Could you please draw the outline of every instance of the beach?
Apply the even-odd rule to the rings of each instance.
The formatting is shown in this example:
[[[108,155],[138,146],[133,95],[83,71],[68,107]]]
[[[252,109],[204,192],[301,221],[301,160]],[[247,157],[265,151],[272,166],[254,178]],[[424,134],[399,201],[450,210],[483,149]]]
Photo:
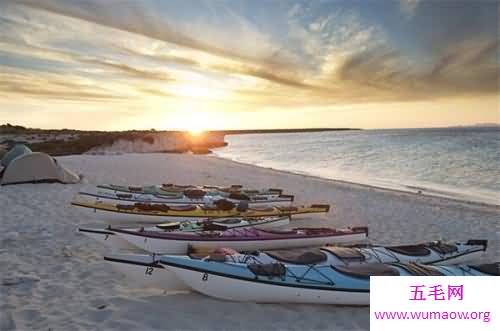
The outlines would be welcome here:
[[[498,261],[500,229],[500,207],[383,189],[279,171],[235,162],[217,157],[185,154],[125,154],[121,155],[80,155],[59,157],[57,161],[84,177],[83,183],[73,185],[51,184],[31,184],[0,187],[0,204],[2,209],[0,223],[0,330],[165,330],[367,330],[369,326],[369,308],[310,305],[239,303],[216,300],[194,293],[166,293],[157,289],[140,289],[126,282],[123,275],[116,273],[102,258],[106,252],[105,248],[76,232],[77,226],[97,222],[83,217],[83,213],[69,204],[74,195],[80,190],[104,183],[123,184],[159,184],[163,183],[220,185],[241,184],[251,187],[278,187],[296,195],[296,204],[329,203],[334,206],[327,215],[316,215],[296,218],[290,226],[324,226],[339,227],[365,225],[369,227],[369,242],[379,244],[403,244],[442,239],[451,240],[489,239],[489,247],[481,262]]]

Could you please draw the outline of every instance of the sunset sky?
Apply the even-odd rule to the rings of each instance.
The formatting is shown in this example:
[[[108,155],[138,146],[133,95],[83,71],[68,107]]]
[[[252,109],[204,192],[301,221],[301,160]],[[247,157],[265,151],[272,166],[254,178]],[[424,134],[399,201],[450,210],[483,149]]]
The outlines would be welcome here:
[[[131,129],[184,129],[188,130],[323,127],[391,128],[448,126],[481,123],[500,123],[500,70],[499,3],[495,1],[444,0],[366,1],[125,1],[121,0],[93,1],[0,1],[0,124],[6,122],[34,127],[112,130]]]

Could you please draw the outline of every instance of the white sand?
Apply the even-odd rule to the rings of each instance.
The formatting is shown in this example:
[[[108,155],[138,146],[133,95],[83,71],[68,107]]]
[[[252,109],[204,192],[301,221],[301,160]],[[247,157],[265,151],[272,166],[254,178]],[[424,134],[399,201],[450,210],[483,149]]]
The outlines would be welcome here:
[[[336,207],[329,215],[315,216],[292,225],[328,225],[332,226],[369,225],[371,242],[385,244],[409,243],[439,239],[489,239],[490,247],[483,261],[496,261],[499,252],[500,212],[498,207],[475,205],[324,180],[245,165],[208,156],[153,154],[108,156],[73,156],[59,158],[64,165],[86,177],[87,184],[70,185],[48,184],[8,186],[0,189],[0,330],[110,330],[166,330],[216,330],[352,330],[369,329],[369,308],[302,305],[279,305],[224,302],[193,293],[187,294],[167,295],[158,290],[150,289],[145,292],[126,283],[123,276],[115,273],[102,259],[105,249],[98,244],[75,232],[77,225],[89,223],[77,209],[69,206],[69,200],[83,187],[99,183],[146,184],[173,182],[183,184],[191,183],[224,184],[239,183],[256,187],[282,187],[296,194],[299,203],[322,202],[334,202]]]

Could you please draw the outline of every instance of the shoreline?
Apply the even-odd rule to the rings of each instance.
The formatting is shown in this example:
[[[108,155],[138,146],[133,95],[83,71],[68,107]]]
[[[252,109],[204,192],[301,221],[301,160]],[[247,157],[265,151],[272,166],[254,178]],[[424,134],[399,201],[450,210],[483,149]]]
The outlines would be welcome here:
[[[440,199],[446,202],[451,202],[468,205],[482,207],[491,208],[500,211],[500,202],[497,204],[487,202],[461,199],[443,195],[431,194],[424,192],[418,193],[418,191],[405,190],[401,189],[379,186],[346,180],[329,178],[311,174],[304,172],[299,172],[290,170],[280,169],[239,161],[221,156],[215,153],[209,155],[209,157],[231,162],[241,165],[249,166],[274,171],[280,173],[295,175],[327,182],[334,184],[339,184],[355,186],[361,188],[375,190],[379,190],[383,192],[391,192],[401,194],[406,194],[412,197],[416,197],[436,199]],[[424,190],[426,188],[420,188]]]

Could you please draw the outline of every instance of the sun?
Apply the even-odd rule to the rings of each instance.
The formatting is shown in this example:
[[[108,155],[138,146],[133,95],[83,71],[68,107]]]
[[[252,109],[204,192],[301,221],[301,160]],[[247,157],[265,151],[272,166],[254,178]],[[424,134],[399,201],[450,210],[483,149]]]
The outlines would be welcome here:
[[[203,112],[196,111],[196,112],[190,111],[192,112],[185,112],[181,115],[181,119],[180,128],[194,136],[198,136],[205,131],[209,130],[209,126],[213,124],[211,120],[209,115]]]
[[[190,106],[189,110],[182,108],[177,111],[169,117],[169,127],[177,130],[184,131],[195,137],[200,136],[206,131],[218,129],[224,121],[222,115],[217,113],[207,111],[193,110],[195,108]]]
[[[223,101],[228,94],[220,89],[214,88],[209,85],[205,86],[201,84],[191,83],[193,84],[180,84],[173,87],[170,93],[175,94],[177,98],[169,100],[167,104],[163,102],[159,105],[163,108],[168,105],[168,113],[165,114],[165,126],[170,129],[188,132],[191,136],[196,137],[201,136],[204,132],[212,130],[220,130],[225,124],[224,103]]]
[[[196,128],[190,128],[192,129],[188,129],[189,134],[196,137],[197,136],[198,136],[202,135],[205,131],[204,129]]]

